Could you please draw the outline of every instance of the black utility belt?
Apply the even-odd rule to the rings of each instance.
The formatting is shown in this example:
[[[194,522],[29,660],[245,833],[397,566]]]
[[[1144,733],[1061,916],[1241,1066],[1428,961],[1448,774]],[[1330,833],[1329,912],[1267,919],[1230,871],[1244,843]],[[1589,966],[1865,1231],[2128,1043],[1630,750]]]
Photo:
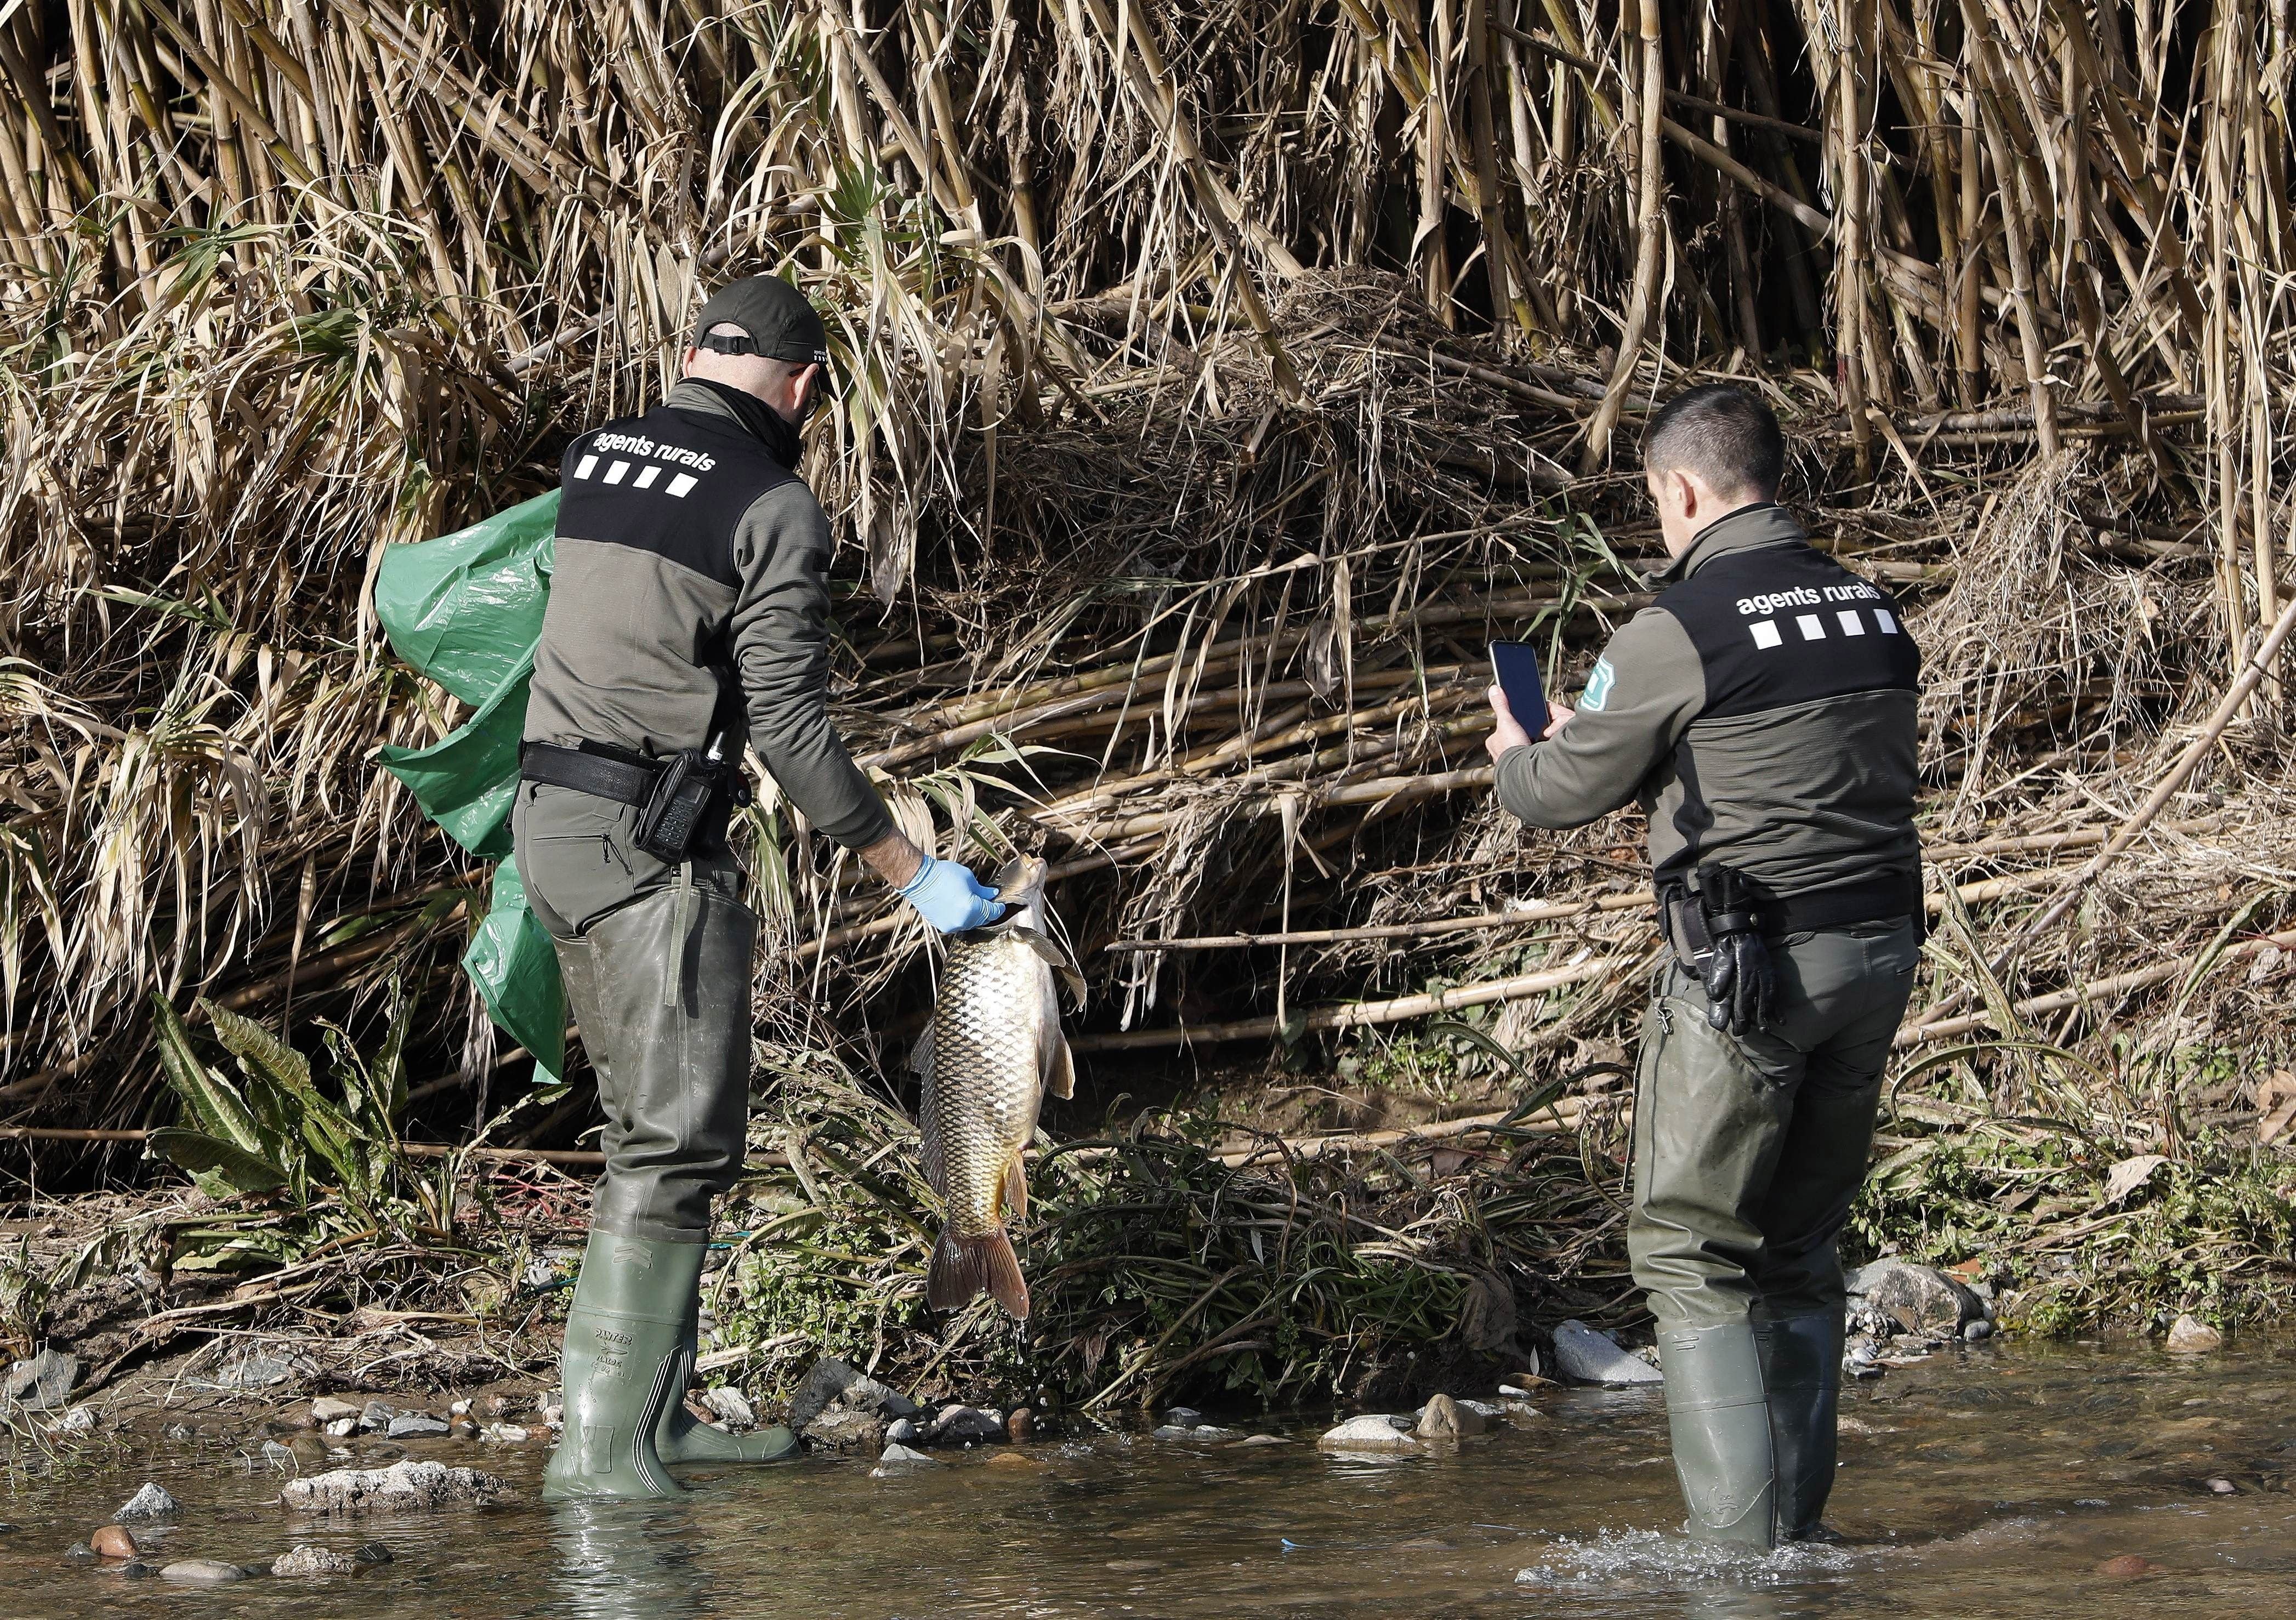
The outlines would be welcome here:
[[[1756,901],[1759,934],[1773,940],[1789,934],[1848,928],[1906,916],[1925,920],[1923,892],[1917,873],[1892,872],[1822,890]],[[1687,946],[1693,953],[1703,952],[1710,945],[1695,888],[1680,879],[1660,883],[1657,894],[1660,926],[1670,941]]]
[[[635,841],[638,848],[667,863],[684,862],[698,850],[722,846],[726,820],[734,807],[751,801],[748,784],[738,766],[693,749],[655,759],[609,745],[586,743],[575,749],[529,740],[520,746],[521,779],[571,790],[638,809]]]

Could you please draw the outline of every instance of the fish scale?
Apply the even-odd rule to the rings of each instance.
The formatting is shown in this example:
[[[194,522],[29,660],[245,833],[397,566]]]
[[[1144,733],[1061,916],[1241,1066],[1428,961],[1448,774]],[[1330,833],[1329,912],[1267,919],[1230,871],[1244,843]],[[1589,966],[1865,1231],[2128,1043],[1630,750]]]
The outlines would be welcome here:
[[[1075,967],[1042,930],[1042,892],[1046,868],[1041,858],[1023,857],[1000,871],[998,888],[1009,909],[1001,922],[952,939],[931,1025],[912,1061],[922,1079],[919,1113],[925,1176],[945,1202],[946,1223],[927,1272],[928,1301],[937,1309],[955,1309],[986,1291],[1014,1317],[1026,1318],[1029,1300],[1005,1223],[1027,1213],[1024,1158],[1046,1089],[1063,1098],[1073,1093],[1073,1068],[1061,1028],[1053,971],[1074,977]]]

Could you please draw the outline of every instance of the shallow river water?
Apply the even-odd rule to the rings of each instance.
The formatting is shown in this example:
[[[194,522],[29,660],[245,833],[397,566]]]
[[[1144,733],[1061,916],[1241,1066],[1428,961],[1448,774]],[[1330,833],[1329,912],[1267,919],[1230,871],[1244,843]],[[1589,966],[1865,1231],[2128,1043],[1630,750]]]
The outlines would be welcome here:
[[[345,1525],[291,1518],[275,1501],[279,1476],[244,1460],[256,1438],[102,1443],[41,1473],[14,1472],[0,1502],[0,1616],[410,1616],[463,1620],[541,1615],[660,1620],[707,1616],[2070,1616],[2186,1611],[2226,1620],[2296,1614],[2296,1342],[2249,1338],[2241,1349],[2194,1361],[2131,1345],[1982,1347],[1943,1354],[1847,1392],[1842,1470],[1829,1518],[1847,1542],[1756,1558],[1714,1553],[1666,1533],[1679,1517],[1658,1397],[1646,1392],[1551,1391],[1543,1420],[1470,1441],[1454,1456],[1383,1460],[1320,1454],[1313,1447],[1327,1415],[1257,1426],[1292,1443],[1242,1449],[1111,1434],[1031,1444],[1019,1466],[985,1447],[896,1478],[870,1478],[871,1461],[829,1460],[708,1477],[675,1502],[548,1509],[535,1499],[543,1452],[428,1442],[412,1451],[505,1473],[517,1491],[511,1504]],[[266,1561],[299,1541],[349,1550],[380,1538],[396,1557],[358,1575],[189,1589],[68,1564],[62,1556],[148,1477],[181,1499],[182,1516],[144,1538],[147,1558]],[[2102,1567],[2133,1556],[2150,1567],[2134,1576]]]

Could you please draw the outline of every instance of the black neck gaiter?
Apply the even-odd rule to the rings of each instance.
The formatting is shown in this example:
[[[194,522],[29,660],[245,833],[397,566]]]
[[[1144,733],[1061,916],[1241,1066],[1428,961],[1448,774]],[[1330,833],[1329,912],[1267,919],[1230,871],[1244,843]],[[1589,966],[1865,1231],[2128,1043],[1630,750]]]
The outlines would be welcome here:
[[[795,471],[802,450],[797,430],[760,398],[742,389],[707,378],[690,378],[685,379],[712,391],[729,409],[744,428],[760,441],[770,455],[785,469]]]

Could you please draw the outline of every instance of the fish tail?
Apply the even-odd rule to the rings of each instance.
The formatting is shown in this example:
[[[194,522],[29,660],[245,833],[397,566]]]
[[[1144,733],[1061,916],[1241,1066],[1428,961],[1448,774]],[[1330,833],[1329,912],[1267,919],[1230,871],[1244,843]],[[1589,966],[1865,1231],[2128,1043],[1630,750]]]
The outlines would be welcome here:
[[[927,1272],[927,1297],[931,1308],[946,1311],[957,1309],[982,1293],[989,1294],[1010,1316],[1025,1321],[1030,1310],[1029,1294],[1008,1233],[1002,1227],[979,1237],[964,1237],[945,1227],[936,1247]]]

